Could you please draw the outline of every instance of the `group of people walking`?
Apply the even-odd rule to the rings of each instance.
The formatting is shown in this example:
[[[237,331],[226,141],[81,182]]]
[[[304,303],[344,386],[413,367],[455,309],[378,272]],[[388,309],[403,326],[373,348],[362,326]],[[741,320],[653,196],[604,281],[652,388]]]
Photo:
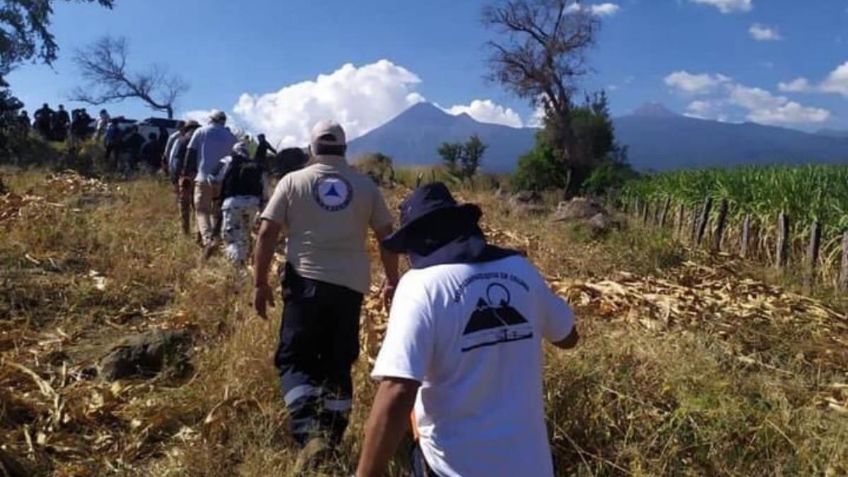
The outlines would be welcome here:
[[[244,266],[250,251],[251,232],[260,208],[268,199],[269,175],[263,160],[258,155],[251,157],[247,141],[243,138],[239,138],[226,126],[227,118],[225,112],[215,111],[210,115],[208,125],[202,126],[196,121],[188,121],[177,131],[167,137],[161,155],[162,167],[167,171],[176,192],[182,229],[185,235],[190,235],[192,211],[195,218],[198,243],[203,247],[203,259],[209,259],[223,242],[226,257],[240,268]]]
[[[84,108],[74,109],[70,114],[65,110],[64,105],[59,105],[55,111],[46,103],[35,112],[31,123],[27,110],[21,110],[18,116],[18,122],[21,132],[27,133],[32,129],[45,140],[55,142],[63,142],[68,141],[73,145],[89,138],[95,130],[91,125],[93,120]]]
[[[385,305],[391,308],[388,329],[371,375],[380,382],[365,429],[364,442],[356,473],[360,477],[382,476],[405,434],[412,431],[416,441],[410,452],[411,472],[416,476],[553,476],[543,405],[542,376],[542,340],[564,349],[576,346],[578,337],[571,308],[551,291],[539,272],[521,253],[489,244],[479,225],[483,211],[474,204],[458,204],[444,184],[433,182],[416,190],[400,204],[400,228],[394,230],[394,219],[376,183],[347,163],[345,130],[335,122],[319,122],[311,132],[310,163],[280,179],[266,204],[267,186],[256,179],[263,169],[223,127],[225,117],[221,112],[205,127],[175,135],[171,150],[187,143],[184,160],[179,152],[175,163],[182,168],[180,191],[193,190],[194,204],[204,245],[214,240],[214,196],[224,198],[224,230],[241,230],[247,239],[256,212],[261,210],[257,241],[253,251],[254,309],[265,320],[276,295],[268,276],[279,238],[285,239],[285,265],[278,271],[284,308],[274,362],[279,374],[281,397],[289,413],[290,432],[300,448],[294,476],[320,465],[337,452],[353,406],[352,367],[359,354],[360,311],[371,281],[367,239],[370,230],[378,238],[385,281],[381,289]],[[398,255],[407,255],[410,270],[399,277]],[[247,249],[241,248],[231,258],[243,264]]]

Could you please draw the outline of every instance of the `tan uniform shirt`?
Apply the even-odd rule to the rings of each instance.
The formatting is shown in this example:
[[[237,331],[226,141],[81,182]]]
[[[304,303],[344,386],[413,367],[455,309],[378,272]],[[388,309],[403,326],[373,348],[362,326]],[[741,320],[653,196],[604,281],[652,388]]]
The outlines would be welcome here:
[[[369,227],[376,230],[393,224],[393,219],[378,188],[371,179],[355,170],[342,157],[320,156],[313,165],[286,175],[278,184],[261,218],[283,225],[287,236],[287,260],[303,277],[343,286],[364,294],[368,293],[370,282],[370,271],[366,240]]]

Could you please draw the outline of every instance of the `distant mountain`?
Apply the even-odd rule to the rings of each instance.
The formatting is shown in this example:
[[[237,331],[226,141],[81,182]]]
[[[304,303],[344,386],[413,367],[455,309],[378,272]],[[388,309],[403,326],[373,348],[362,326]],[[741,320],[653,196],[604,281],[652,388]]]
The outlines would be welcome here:
[[[842,138],[848,138],[848,130],[825,129],[821,129],[816,134],[829,137]]]
[[[671,113],[656,114],[659,109],[655,106],[638,109],[631,115],[614,119],[618,143],[628,145],[630,163],[638,170],[663,170],[744,165],[823,163],[848,164],[848,138],[839,138],[807,133],[795,130],[749,123],[735,124],[687,117]]]
[[[629,115],[614,119],[617,140],[628,148],[630,162],[637,170],[648,171],[745,165],[821,163],[848,164],[848,139],[824,134],[810,134],[795,130],[748,123],[734,124],[687,117],[674,113],[660,103],[648,103]],[[398,165],[434,165],[442,162],[436,151],[441,143],[447,141],[463,141],[477,133],[488,147],[483,163],[485,170],[493,172],[512,172],[519,157],[532,148],[537,129],[512,127],[478,122],[466,114],[454,116],[428,103],[420,103],[411,107],[387,123],[350,143],[349,152],[351,157],[370,152],[380,152],[390,155]]]
[[[392,157],[395,164],[408,166],[417,165],[432,165],[442,163],[436,149],[444,142],[464,141],[474,134],[479,135],[482,141],[488,145],[483,161],[483,169],[492,172],[510,172],[515,168],[518,158],[532,148],[536,130],[515,128],[501,125],[477,122],[467,114],[451,115],[429,103],[418,103],[380,127],[349,143],[348,152],[350,157],[372,152],[381,152]]]
[[[633,111],[632,116],[651,118],[670,118],[679,117],[680,115],[670,110],[663,104],[656,102],[650,102],[645,104]]]

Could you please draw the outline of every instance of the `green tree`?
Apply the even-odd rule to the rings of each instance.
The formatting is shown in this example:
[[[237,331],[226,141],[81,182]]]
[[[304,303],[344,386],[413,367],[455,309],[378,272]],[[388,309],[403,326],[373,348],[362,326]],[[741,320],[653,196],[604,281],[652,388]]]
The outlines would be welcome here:
[[[58,46],[53,35],[49,30],[55,0],[4,0],[0,6],[0,139],[5,154],[10,137],[10,133],[19,110],[24,106],[12,93],[4,78],[12,70],[21,63],[32,60],[51,64],[57,58]],[[116,0],[58,0],[67,3],[97,3],[110,9]]]
[[[483,23],[498,34],[499,39],[489,42],[489,78],[521,98],[544,110],[546,141],[553,150],[559,167],[566,170],[566,191],[575,191],[591,169],[577,139],[578,132],[573,124],[575,104],[573,100],[579,78],[588,72],[586,54],[593,45],[600,25],[598,18],[577,0],[498,0],[483,9]]]
[[[50,64],[57,58],[58,46],[53,35],[49,30],[53,8],[57,0],[4,0],[0,10],[0,55],[0,67],[5,74],[19,63],[35,59]],[[97,3],[110,9],[114,4],[114,0],[58,0],[65,3]]]
[[[467,180],[473,185],[473,179],[479,170],[483,157],[488,146],[475,134],[470,137],[465,143],[444,143],[439,147],[438,151],[449,174],[461,182]]]
[[[627,150],[616,143],[613,123],[609,113],[607,96],[602,92],[585,98],[584,104],[572,109],[569,121],[572,125],[575,136],[575,146],[583,160],[579,165],[573,163],[571,168],[562,168],[556,144],[556,132],[552,133],[548,125],[537,135],[534,149],[519,160],[518,169],[513,179],[514,187],[521,189],[535,190],[550,189],[567,189],[573,193],[582,192],[601,194],[612,188],[620,187],[623,182],[634,175],[627,161]]]

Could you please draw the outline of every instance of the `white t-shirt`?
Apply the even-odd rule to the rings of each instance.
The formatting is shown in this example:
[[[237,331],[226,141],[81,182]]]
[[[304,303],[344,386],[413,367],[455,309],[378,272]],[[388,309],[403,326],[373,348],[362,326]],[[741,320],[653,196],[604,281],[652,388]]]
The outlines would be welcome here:
[[[411,379],[421,382],[414,409],[415,420],[425,458],[434,471],[443,477],[552,476],[553,471],[543,408],[542,379],[542,337],[554,343],[565,339],[574,327],[573,313],[567,304],[553,293],[532,264],[522,257],[514,256],[488,263],[439,265],[406,273],[398,286],[393,302],[387,333],[372,373],[375,378],[391,377]]]

